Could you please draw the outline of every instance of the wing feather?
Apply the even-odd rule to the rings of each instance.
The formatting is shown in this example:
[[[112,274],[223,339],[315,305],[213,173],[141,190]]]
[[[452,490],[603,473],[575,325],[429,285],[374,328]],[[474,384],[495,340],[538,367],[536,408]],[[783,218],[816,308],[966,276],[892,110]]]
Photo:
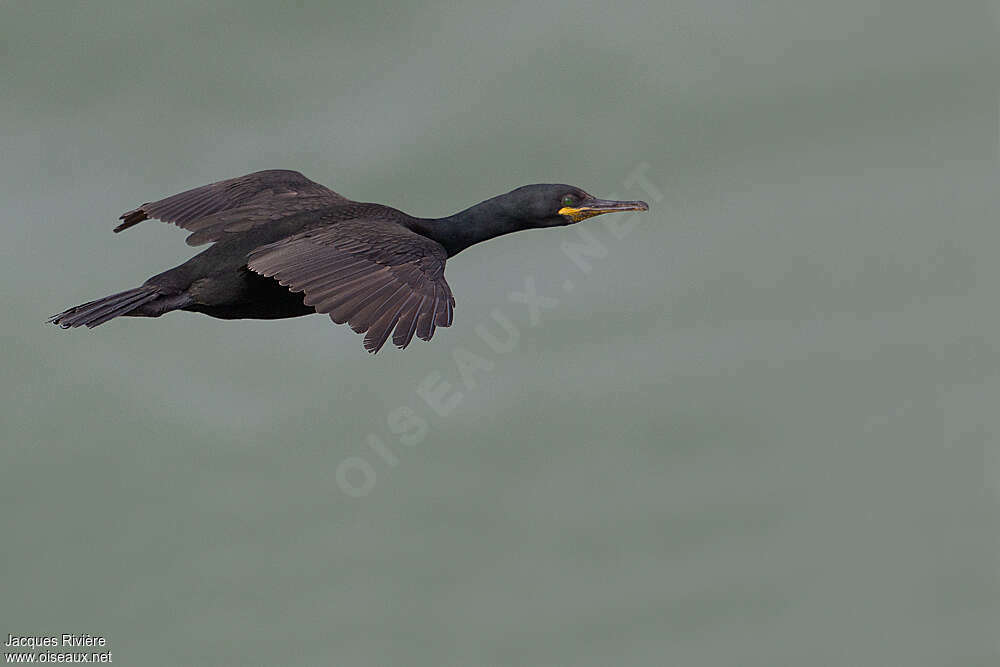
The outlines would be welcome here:
[[[123,222],[113,229],[120,232],[148,219],[157,219],[172,223],[191,232],[187,239],[188,245],[197,245],[218,240],[226,233],[243,231],[294,214],[349,202],[346,198],[294,171],[284,170],[265,170],[195,188],[154,202],[149,202],[120,216]]]
[[[425,296],[414,293],[409,298],[403,306],[398,324],[393,335],[393,343],[401,349],[407,347],[413,337],[416,330],[417,320],[422,305],[426,298]]]
[[[438,326],[451,326],[454,298],[444,276],[446,253],[443,247],[396,222],[378,219],[351,219],[304,232],[256,249],[250,253],[248,265],[253,272],[273,278],[293,291],[304,293],[304,303],[327,315],[337,324],[347,323],[355,332],[365,333],[364,348],[376,353],[391,337],[396,347],[405,348],[415,336],[429,341]]]

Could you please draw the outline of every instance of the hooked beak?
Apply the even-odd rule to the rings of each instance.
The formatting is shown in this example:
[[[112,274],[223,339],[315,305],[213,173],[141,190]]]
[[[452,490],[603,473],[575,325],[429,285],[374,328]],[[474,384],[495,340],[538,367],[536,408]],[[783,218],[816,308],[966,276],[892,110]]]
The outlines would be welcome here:
[[[642,201],[618,201],[589,198],[584,200],[574,207],[564,207],[558,210],[558,214],[565,216],[573,222],[577,222],[598,215],[611,212],[630,211],[648,211],[648,205]]]

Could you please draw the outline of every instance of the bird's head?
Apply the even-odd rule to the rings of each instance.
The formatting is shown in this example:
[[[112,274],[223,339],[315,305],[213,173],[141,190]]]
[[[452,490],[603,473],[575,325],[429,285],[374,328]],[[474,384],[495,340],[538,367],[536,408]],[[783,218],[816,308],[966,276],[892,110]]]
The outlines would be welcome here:
[[[648,205],[642,201],[621,201],[598,199],[577,187],[561,184],[535,184],[521,187],[498,198],[508,213],[530,227],[548,227],[572,224],[588,218],[606,213],[624,211],[648,211]]]

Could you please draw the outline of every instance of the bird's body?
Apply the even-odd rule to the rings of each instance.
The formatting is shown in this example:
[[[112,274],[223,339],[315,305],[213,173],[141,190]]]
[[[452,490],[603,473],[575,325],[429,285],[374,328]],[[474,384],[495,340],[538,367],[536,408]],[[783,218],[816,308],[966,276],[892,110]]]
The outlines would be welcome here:
[[[188,244],[214,243],[207,249],[174,268],[149,278],[142,286],[69,309],[49,320],[63,327],[96,326],[118,316],[158,316],[174,310],[193,311],[224,319],[278,319],[320,312],[365,334],[365,348],[374,353],[390,338],[402,349],[416,336],[429,341],[437,326],[450,326],[455,301],[444,275],[445,260],[477,242],[522,229],[570,224],[593,215],[618,210],[647,210],[644,202],[609,202],[595,199],[578,188],[565,185],[528,185],[442,219],[417,218],[387,206],[350,200],[292,171],[268,170],[196,188],[125,213],[116,233],[150,218],[172,222],[189,231]]]

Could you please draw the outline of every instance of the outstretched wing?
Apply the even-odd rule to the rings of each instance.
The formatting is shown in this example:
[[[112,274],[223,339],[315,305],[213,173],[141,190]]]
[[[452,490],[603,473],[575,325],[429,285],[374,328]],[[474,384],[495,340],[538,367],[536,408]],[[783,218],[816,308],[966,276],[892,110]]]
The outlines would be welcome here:
[[[336,323],[348,323],[355,332],[365,332],[364,345],[369,352],[377,352],[392,334],[393,343],[401,349],[406,347],[415,335],[423,340],[430,340],[437,326],[451,326],[455,301],[443,274],[447,253],[441,245],[394,222],[365,219],[355,219],[304,232],[256,249],[249,254],[248,267],[256,273],[273,278],[294,292],[305,292],[304,303],[329,316]]]
[[[192,232],[185,241],[193,246],[219,240],[224,233],[244,231],[258,225],[296,213],[325,207],[348,200],[334,191],[310,180],[298,172],[286,170],[265,170],[192,189],[155,202],[147,203],[119,217],[124,221],[113,230],[118,233],[147,219],[157,219],[175,224]]]

